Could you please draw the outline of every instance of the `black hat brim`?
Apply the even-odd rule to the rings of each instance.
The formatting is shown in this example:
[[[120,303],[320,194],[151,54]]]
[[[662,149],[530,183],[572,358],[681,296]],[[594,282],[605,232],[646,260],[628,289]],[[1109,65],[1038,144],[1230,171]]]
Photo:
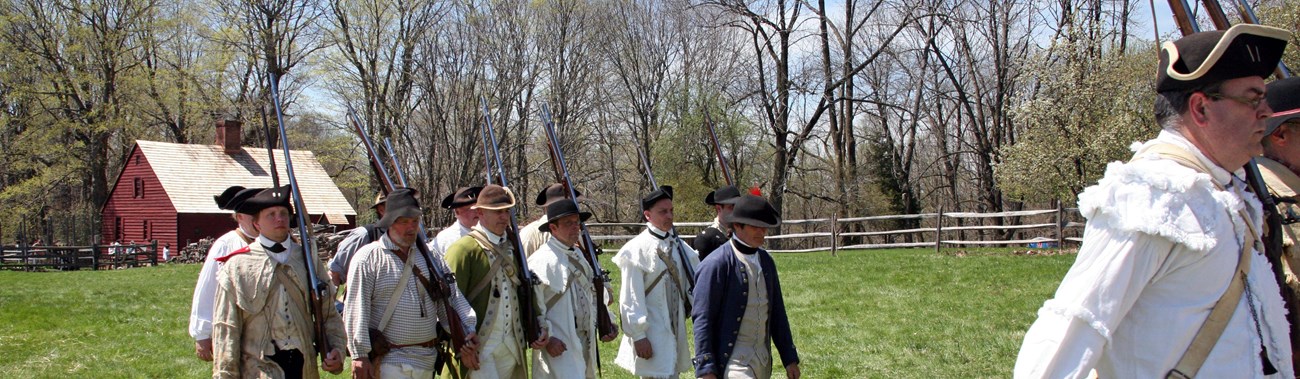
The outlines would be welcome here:
[[[552,220],[557,220],[564,217],[575,214],[573,213],[565,213],[553,218],[548,218],[548,222],[544,223],[537,228],[541,231],[549,233],[551,230],[550,226]],[[592,213],[588,212],[578,212],[579,217],[581,222],[586,222],[591,216],[592,218]]]

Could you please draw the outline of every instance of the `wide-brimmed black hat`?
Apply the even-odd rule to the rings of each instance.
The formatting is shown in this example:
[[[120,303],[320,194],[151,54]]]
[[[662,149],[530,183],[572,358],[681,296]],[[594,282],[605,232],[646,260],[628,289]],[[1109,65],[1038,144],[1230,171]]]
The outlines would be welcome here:
[[[644,211],[650,209],[656,203],[661,200],[673,198],[673,187],[664,185],[666,186],[661,186],[657,189],[651,192],[641,199],[641,209]]]
[[[1292,77],[1275,81],[1268,84],[1266,98],[1270,107],[1274,112],[1270,118],[1266,119],[1266,135],[1272,134],[1281,125],[1289,121],[1300,118],[1300,77]]]
[[[294,210],[291,203],[292,195],[292,191],[290,186],[277,187],[264,189],[247,189],[244,191],[253,190],[258,191],[235,205],[235,212],[254,215],[265,209],[277,206],[287,207],[291,214]],[[241,194],[245,193],[241,190]]]
[[[547,216],[548,222],[539,226],[539,230],[546,232],[551,232],[550,224],[563,217],[576,214],[579,215],[580,221],[585,222],[593,215],[589,212],[580,212],[577,204],[572,201],[558,201],[547,205]]]
[[[747,194],[740,197],[736,203],[733,211],[728,218],[727,222],[733,224],[742,224],[767,228],[776,227],[781,223],[780,215],[774,208],[765,198],[758,196]]]
[[[1190,90],[1206,85],[1232,79],[1253,76],[1266,77],[1275,70],[1291,35],[1284,29],[1252,24],[1239,24],[1225,31],[1211,31],[1195,33],[1174,41],[1165,42],[1162,47],[1156,85],[1157,92]]]
[[[705,199],[705,203],[709,205],[736,204],[734,203],[740,199],[740,193],[738,188],[732,185],[727,185],[710,192]]]
[[[247,188],[237,185],[226,188],[221,194],[214,196],[214,200],[219,209],[228,210],[233,210],[227,206],[235,196],[235,195]]]
[[[537,194],[535,201],[535,205],[548,206],[556,201],[569,198],[569,194],[568,191],[562,183],[552,183]],[[575,195],[580,197],[583,194],[575,188],[574,191]]]
[[[441,207],[447,209],[453,209],[465,206],[475,205],[477,196],[483,187],[474,186],[476,187],[462,187],[444,197],[441,203]]]
[[[400,217],[418,218],[422,216],[422,211],[417,197],[418,191],[414,189],[403,187],[399,187],[388,194],[386,204],[386,210],[384,215],[375,226],[382,228],[386,228],[392,225]]]
[[[497,185],[486,185],[479,193],[474,204],[471,209],[478,209],[499,210],[508,209],[516,205],[516,200],[514,194],[510,189]]]
[[[240,191],[230,198],[227,203],[225,208],[237,212],[235,213],[255,214],[239,211],[243,202],[252,197],[267,189],[265,188],[247,188]]]

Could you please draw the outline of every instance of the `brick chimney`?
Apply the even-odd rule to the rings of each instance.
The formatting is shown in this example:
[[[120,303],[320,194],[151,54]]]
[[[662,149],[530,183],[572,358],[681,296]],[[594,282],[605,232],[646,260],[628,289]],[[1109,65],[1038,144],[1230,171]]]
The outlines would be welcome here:
[[[221,120],[216,123],[216,134],[215,143],[223,147],[224,153],[232,155],[242,152],[241,143],[242,133],[241,122],[232,120]]]

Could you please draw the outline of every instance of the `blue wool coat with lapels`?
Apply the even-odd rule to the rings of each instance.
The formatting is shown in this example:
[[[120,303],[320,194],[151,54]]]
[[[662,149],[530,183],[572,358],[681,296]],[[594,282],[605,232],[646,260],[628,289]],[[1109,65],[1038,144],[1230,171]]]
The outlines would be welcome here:
[[[747,303],[748,275],[742,262],[735,256],[734,246],[739,243],[732,240],[715,250],[700,264],[693,294],[693,317],[696,354],[694,361],[697,377],[712,373],[719,376],[724,373],[738,334]],[[759,260],[766,284],[770,304],[768,330],[770,340],[776,347],[784,367],[800,362],[790,329],[780,284],[773,259],[767,251],[758,248]]]

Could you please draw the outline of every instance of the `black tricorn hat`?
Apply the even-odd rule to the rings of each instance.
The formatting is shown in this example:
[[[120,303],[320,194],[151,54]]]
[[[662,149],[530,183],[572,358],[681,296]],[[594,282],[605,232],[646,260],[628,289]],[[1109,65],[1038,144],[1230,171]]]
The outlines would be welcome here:
[[[781,222],[780,215],[774,208],[765,198],[758,196],[747,194],[740,197],[727,221],[732,224],[741,224],[769,228],[778,226]]]
[[[548,222],[539,226],[539,230],[546,232],[550,232],[550,224],[563,217],[576,214],[579,215],[580,221],[586,222],[593,214],[589,212],[580,212],[577,203],[570,201],[557,201],[547,205],[547,216]]]
[[[1174,41],[1165,42],[1162,46],[1156,83],[1156,92],[1183,91],[1197,88],[1205,85],[1232,79],[1253,76],[1266,77],[1275,70],[1291,35],[1284,29],[1252,24],[1239,24],[1225,31],[1211,31],[1195,33]]]
[[[386,210],[384,215],[375,225],[381,228],[386,228],[390,226],[399,218],[403,217],[418,218],[422,216],[422,211],[417,197],[418,191],[410,188],[402,187],[398,187],[388,194],[386,202]]]
[[[291,214],[294,210],[291,203],[292,191],[290,186],[282,186],[273,188],[261,189],[246,189],[245,191],[254,190],[258,191],[238,204],[235,204],[235,212],[254,215],[265,209],[277,206],[287,207]]]
[[[673,187],[664,185],[658,188],[641,199],[641,208],[643,211],[647,210],[660,200],[669,199],[673,199]]]
[[[474,205],[479,192],[484,188],[482,187],[476,186],[474,187],[462,187],[442,199],[441,203],[441,207],[447,209],[452,209]]]
[[[562,183],[552,183],[539,192],[535,200],[535,205],[548,206],[558,200],[570,198],[567,190]],[[582,196],[582,193],[576,189],[574,189],[575,196]]]
[[[233,210],[227,206],[233,198],[241,191],[246,188],[237,185],[229,187],[219,195],[214,196],[214,200],[219,209],[228,210]]]
[[[237,213],[254,214],[239,211],[243,202],[252,197],[265,190],[265,188],[247,188],[240,191],[230,198],[225,208],[236,212]]]
[[[1274,112],[1272,116],[1265,120],[1267,128],[1265,134],[1270,135],[1281,125],[1289,121],[1300,118],[1300,77],[1291,77],[1272,82],[1267,85],[1266,99],[1270,107]]]
[[[734,204],[740,197],[740,193],[737,187],[732,185],[728,185],[719,188],[709,193],[705,199],[705,203],[709,205]]]

